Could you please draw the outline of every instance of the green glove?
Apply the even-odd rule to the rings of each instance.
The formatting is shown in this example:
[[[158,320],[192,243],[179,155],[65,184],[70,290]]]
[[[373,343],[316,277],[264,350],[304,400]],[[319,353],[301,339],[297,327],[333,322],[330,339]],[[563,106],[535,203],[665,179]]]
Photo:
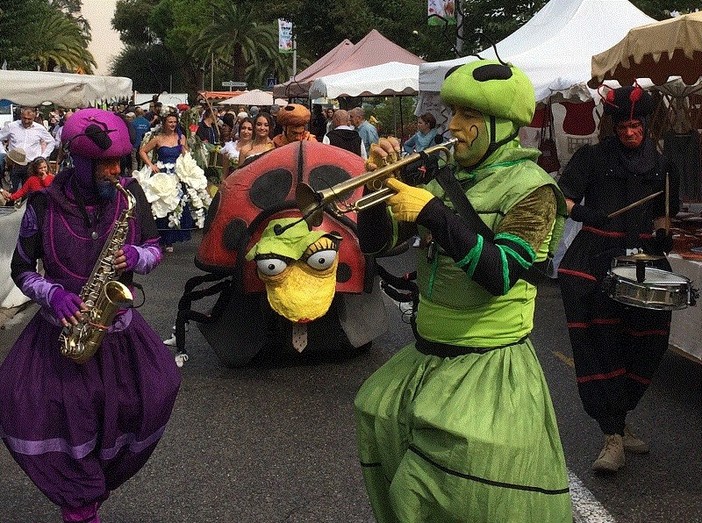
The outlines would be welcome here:
[[[435,196],[425,189],[410,186],[394,178],[390,178],[385,181],[385,185],[396,193],[388,199],[388,203],[391,207],[393,215],[400,221],[415,222],[419,213],[430,200]]]

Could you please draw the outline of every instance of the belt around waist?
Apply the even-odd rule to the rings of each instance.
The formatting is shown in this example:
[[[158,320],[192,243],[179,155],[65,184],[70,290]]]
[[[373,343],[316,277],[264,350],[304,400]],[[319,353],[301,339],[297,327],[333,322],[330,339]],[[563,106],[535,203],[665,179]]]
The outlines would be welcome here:
[[[415,331],[416,345],[417,350],[423,354],[441,357],[455,357],[470,354],[484,354],[496,350],[502,349],[523,343],[528,339],[528,335],[515,342],[495,347],[480,347],[460,346],[431,341],[424,338]]]

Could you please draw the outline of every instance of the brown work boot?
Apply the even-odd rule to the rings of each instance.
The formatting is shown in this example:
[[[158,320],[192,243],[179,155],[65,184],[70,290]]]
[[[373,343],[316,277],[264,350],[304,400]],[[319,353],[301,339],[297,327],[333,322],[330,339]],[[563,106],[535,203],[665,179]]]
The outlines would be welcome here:
[[[605,435],[605,443],[598,457],[592,464],[592,471],[611,473],[618,471],[624,465],[625,461],[623,442],[622,436],[618,434],[613,434],[609,435]]]
[[[649,452],[650,448],[648,444],[642,440],[637,437],[631,430],[627,424],[624,429],[624,434],[622,439],[623,443],[624,450],[632,453],[639,454],[645,454]]]

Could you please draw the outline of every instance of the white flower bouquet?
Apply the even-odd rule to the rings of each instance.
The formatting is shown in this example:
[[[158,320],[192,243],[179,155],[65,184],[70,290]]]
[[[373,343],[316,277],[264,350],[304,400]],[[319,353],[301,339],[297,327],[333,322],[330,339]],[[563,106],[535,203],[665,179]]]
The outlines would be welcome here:
[[[189,203],[192,216],[197,228],[202,228],[207,210],[211,202],[211,198],[207,190],[207,179],[204,174],[204,170],[198,166],[189,152],[179,156],[174,164],[155,163],[162,171],[154,174],[146,164],[142,169],[133,172],[133,176],[139,183],[143,189],[147,199],[151,205],[153,215],[157,218],[163,218],[168,217],[168,227],[176,229],[180,228],[180,222],[185,205]]]

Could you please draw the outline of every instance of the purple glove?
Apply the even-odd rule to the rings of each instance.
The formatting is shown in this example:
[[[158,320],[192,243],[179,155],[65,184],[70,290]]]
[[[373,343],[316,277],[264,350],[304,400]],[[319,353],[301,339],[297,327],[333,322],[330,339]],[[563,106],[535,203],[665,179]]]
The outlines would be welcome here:
[[[56,288],[53,293],[50,300],[50,305],[55,316],[59,320],[68,319],[78,312],[80,311],[80,306],[82,302],[81,298],[77,295],[60,288]]]
[[[126,259],[127,267],[123,270],[126,272],[133,271],[137,265],[139,261],[140,257],[139,253],[135,246],[131,245],[125,245],[121,248]]]

